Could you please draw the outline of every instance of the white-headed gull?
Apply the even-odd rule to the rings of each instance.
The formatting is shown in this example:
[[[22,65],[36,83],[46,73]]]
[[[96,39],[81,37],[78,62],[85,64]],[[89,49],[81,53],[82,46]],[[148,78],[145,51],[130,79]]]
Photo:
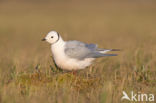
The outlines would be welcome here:
[[[60,35],[55,31],[50,31],[44,39],[41,40],[46,41],[51,44],[51,48],[53,56],[53,58],[55,62],[58,67],[64,70],[68,70],[71,71],[83,69],[91,65],[93,60],[95,60],[97,58],[107,56],[116,56],[116,54],[106,54],[106,52],[111,51],[117,51],[117,49],[102,49],[98,48],[96,44],[86,44],[86,43],[74,40],[72,41],[64,41]]]

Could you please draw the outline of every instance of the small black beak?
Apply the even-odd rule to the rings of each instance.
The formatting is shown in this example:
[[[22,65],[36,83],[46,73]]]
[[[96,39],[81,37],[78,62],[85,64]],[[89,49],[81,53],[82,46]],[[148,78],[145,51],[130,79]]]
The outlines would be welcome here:
[[[47,39],[43,38],[42,41],[45,41]]]

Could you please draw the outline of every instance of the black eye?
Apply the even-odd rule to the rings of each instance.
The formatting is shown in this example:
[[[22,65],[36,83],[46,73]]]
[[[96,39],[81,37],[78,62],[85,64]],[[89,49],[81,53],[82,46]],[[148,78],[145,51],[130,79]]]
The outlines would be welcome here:
[[[50,37],[53,38],[53,36]]]

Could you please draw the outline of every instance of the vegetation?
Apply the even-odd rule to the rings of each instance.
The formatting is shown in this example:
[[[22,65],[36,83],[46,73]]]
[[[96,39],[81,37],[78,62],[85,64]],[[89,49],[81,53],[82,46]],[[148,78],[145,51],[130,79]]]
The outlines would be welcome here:
[[[5,0],[7,1],[0,1],[0,54],[0,103],[122,103],[120,102],[127,103],[127,100],[121,101],[122,91],[129,93],[132,91],[137,92],[156,94],[156,52],[156,19],[156,2],[151,0],[147,1],[126,1],[122,2],[108,1],[64,1],[44,1],[40,0],[40,2],[35,1],[11,1]],[[55,30],[59,32],[62,37],[66,40],[74,40],[74,39],[90,43],[95,43],[99,44],[99,47],[111,49],[112,48],[117,49],[121,49],[116,57],[105,57],[96,60],[93,65],[83,70],[78,71],[76,75],[66,72],[58,70],[55,66],[53,62],[49,44],[41,41],[41,40],[50,30]]]

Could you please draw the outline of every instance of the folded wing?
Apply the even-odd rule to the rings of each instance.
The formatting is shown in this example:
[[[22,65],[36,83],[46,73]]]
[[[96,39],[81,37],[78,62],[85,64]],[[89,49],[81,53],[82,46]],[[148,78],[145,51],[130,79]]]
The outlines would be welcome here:
[[[64,50],[66,55],[70,57],[71,58],[82,60],[86,58],[97,58],[105,56],[116,56],[116,54],[106,54],[104,53],[112,50],[110,49],[98,49],[96,44],[88,44],[78,41],[68,41],[65,46],[65,50]]]

